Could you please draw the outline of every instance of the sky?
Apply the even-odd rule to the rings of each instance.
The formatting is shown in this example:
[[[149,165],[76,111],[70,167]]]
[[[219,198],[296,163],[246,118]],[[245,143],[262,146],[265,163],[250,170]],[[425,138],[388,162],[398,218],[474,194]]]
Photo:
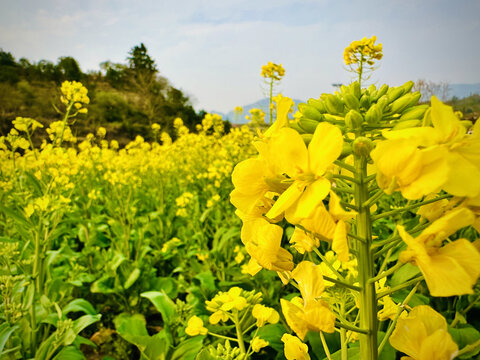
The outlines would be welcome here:
[[[287,73],[277,89],[285,95],[297,99],[318,98],[321,93],[333,91],[332,83],[348,83],[353,77],[343,66],[343,49],[355,40],[376,35],[384,50],[384,58],[370,79],[370,83],[399,85],[409,80],[425,79],[436,82],[461,83],[480,83],[479,61],[480,1],[476,0],[348,0],[114,0],[0,0],[0,48],[13,54],[16,59],[23,57],[35,62],[44,59],[56,62],[60,56],[72,56],[78,61],[83,71],[99,70],[99,64],[107,60],[125,64],[130,49],[143,42],[162,75],[191,98],[196,110],[228,112],[236,106],[246,105],[264,97],[260,67],[270,61],[283,64]]]

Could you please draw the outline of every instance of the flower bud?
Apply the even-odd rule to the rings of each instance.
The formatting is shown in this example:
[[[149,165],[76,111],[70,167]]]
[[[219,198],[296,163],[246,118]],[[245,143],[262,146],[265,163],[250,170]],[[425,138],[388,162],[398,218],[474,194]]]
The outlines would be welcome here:
[[[367,157],[373,149],[374,147],[374,143],[369,139],[365,137],[359,137],[353,142],[352,146],[354,154],[360,156]]]
[[[346,114],[345,119],[345,123],[347,127],[348,128],[353,130],[356,129],[360,128],[364,120],[362,116],[358,111],[354,110],[351,110]]]

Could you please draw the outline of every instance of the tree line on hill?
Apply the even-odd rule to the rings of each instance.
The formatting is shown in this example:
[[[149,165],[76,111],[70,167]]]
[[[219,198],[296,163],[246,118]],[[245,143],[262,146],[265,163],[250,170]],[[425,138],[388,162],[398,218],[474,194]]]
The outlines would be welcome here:
[[[109,134],[126,142],[139,134],[150,140],[152,135],[151,124],[158,123],[161,127],[161,131],[166,131],[173,136],[173,119],[179,116],[192,131],[205,115],[204,111],[196,112],[188,96],[178,89],[172,86],[165,77],[161,75],[155,62],[150,56],[144,43],[132,48],[128,55],[126,63],[114,63],[107,61],[100,65],[102,71],[82,72],[78,63],[73,57],[61,57],[56,64],[46,60],[41,60],[35,63],[23,58],[16,60],[12,54],[0,49],[0,135],[5,135],[10,129],[12,120],[17,116],[31,117],[47,125],[51,122],[60,119],[61,115],[55,109],[59,104],[59,86],[65,80],[82,82],[87,88],[91,102],[88,108],[88,113],[75,124],[74,128],[80,136],[93,131],[100,126],[106,127]]]

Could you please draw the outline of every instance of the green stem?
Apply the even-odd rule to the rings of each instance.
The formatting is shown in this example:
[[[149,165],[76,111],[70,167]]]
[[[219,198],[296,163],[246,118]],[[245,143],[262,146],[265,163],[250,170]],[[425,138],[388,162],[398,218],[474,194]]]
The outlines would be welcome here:
[[[377,297],[379,299],[383,297],[394,293],[395,292],[396,292],[412,285],[412,284],[419,283],[424,279],[423,275],[422,275],[397,286],[379,293]]]
[[[334,163],[336,165],[353,173],[355,173],[355,167],[345,163],[344,162],[339,160],[335,160]]]
[[[355,175],[355,203],[359,207],[356,219],[356,235],[366,241],[364,242],[360,241],[356,242],[358,253],[357,257],[358,261],[359,279],[361,289],[360,294],[360,328],[368,329],[368,334],[360,334],[360,359],[377,360],[378,356],[377,351],[377,330],[378,326],[377,313],[377,300],[375,287],[375,283],[370,280],[375,277],[375,267],[373,253],[371,250],[372,238],[372,224],[369,206],[364,206],[369,197],[367,177],[367,159],[363,156],[355,156],[355,166],[356,170]]]
[[[273,110],[272,106],[273,102],[273,84],[274,80],[272,76],[270,83],[269,96],[269,124],[271,125],[273,121]]]
[[[385,335],[380,344],[378,350],[378,354],[380,355],[389,338],[392,333],[399,318],[405,307],[415,293],[420,283],[417,283],[417,284],[410,292],[399,307],[397,311],[396,315],[394,319],[390,324]]]
[[[368,199],[362,206],[367,207],[369,207],[381,198],[384,194],[383,190],[378,190],[375,194]]]
[[[480,348],[480,339],[475,342],[466,346],[459,351],[457,355],[459,357],[470,352],[479,348]]]
[[[226,336],[208,331],[208,334],[216,337],[221,338],[232,341],[238,342],[238,339],[231,337]]]
[[[337,321],[335,322],[335,326],[358,333],[363,334],[368,334],[369,332],[369,330],[360,328],[352,325],[346,324],[345,322]]]
[[[243,338],[242,330],[240,324],[239,318],[238,316],[238,312],[235,312],[234,317],[235,328],[236,328],[237,341],[239,345],[240,350],[242,354],[246,354],[246,350]]]
[[[407,211],[412,210],[421,206],[433,203],[437,201],[453,197],[449,194],[445,194],[438,197],[434,199],[423,201],[397,209],[387,212],[372,216],[372,221],[375,221],[379,219],[392,216],[400,213],[404,213]]]
[[[317,248],[314,247],[313,250],[327,266],[341,281],[345,281],[345,278],[332,266],[320,252]]]
[[[361,288],[357,286],[349,284],[345,282],[323,275],[323,279],[327,281],[346,288],[356,291],[361,291]]]
[[[322,344],[323,347],[328,360],[332,360],[330,352],[324,336],[322,331],[319,332]]]
[[[66,126],[67,121],[69,117],[69,114],[74,103],[73,102],[67,107],[66,112],[63,121],[62,126],[62,130],[60,136],[59,147],[61,147],[63,142],[64,134]]]
[[[368,283],[374,283],[379,280],[392,274],[405,264],[402,264],[404,263],[399,262],[386,271],[380,273],[376,276],[373,278],[369,279]]]

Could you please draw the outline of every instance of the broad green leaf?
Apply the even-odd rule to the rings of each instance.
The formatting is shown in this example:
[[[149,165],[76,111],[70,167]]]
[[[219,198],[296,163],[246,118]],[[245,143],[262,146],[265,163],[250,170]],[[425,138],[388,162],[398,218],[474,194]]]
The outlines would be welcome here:
[[[392,287],[403,284],[404,283],[411,279],[420,274],[420,269],[416,266],[413,265],[409,263],[407,263],[398,269],[393,275],[390,281],[390,286]]]
[[[198,353],[202,348],[205,336],[196,336],[180,343],[175,349],[170,359],[171,360],[193,360]]]
[[[85,358],[84,354],[78,349],[72,346],[69,346],[64,348],[52,359],[55,360],[84,360]]]
[[[284,344],[281,340],[281,338],[286,331],[283,325],[279,324],[269,324],[262,327],[258,330],[257,336],[269,342],[269,346],[279,352],[283,352]]]
[[[4,323],[0,325],[0,354],[1,354],[4,348],[6,343],[8,340],[10,336],[18,327],[18,326],[9,327],[8,323]]]
[[[135,268],[130,274],[124,284],[124,289],[127,289],[131,287],[139,277],[141,273],[140,269],[139,268]]]
[[[155,307],[162,315],[162,317],[165,323],[171,323],[175,314],[175,305],[171,299],[162,291],[161,292],[157,291],[152,291],[148,292],[140,293],[140,296],[149,299]]]
[[[448,330],[452,337],[455,342],[458,346],[460,350],[467,346],[472,344],[479,340],[480,340],[480,332],[474,328],[470,325],[463,325],[463,327],[453,328],[449,328]],[[480,347],[474,349],[459,357],[461,359],[471,359],[475,356],[480,353]]]
[[[82,312],[88,315],[95,315],[98,313],[95,309],[91,304],[91,303],[84,299],[80,298],[79,299],[75,299],[73,300],[64,307],[62,311],[64,315],[65,315],[71,312]]]
[[[101,314],[96,314],[98,315],[86,315],[82,316],[74,321],[73,329],[75,333],[75,334],[79,334],[83,329],[92,324],[100,320],[101,318]]]

